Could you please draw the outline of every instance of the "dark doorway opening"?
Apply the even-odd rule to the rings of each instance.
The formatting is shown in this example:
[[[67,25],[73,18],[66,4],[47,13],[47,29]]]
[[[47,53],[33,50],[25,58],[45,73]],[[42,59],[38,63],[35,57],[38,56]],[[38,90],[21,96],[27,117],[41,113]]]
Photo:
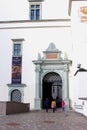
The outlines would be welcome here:
[[[61,107],[62,95],[62,80],[59,74],[52,72],[47,74],[46,74],[43,79],[42,94],[42,108],[44,108],[44,102],[46,98],[48,98],[50,102],[50,106],[51,106],[51,102],[53,99],[57,100],[57,107]]]

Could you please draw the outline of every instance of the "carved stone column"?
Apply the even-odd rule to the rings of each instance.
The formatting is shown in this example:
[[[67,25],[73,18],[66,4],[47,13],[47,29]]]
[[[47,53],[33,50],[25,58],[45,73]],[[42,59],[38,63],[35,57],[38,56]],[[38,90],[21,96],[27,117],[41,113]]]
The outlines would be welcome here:
[[[36,78],[35,82],[36,80],[35,87],[35,109],[40,110],[41,108],[41,104],[40,91],[40,65],[36,65],[36,70],[35,68],[36,74]]]
[[[68,68],[64,70],[65,74],[65,81],[64,86],[63,90],[64,88],[63,95],[63,100],[64,100],[66,105],[66,109],[69,110],[69,81],[68,72],[69,72]]]

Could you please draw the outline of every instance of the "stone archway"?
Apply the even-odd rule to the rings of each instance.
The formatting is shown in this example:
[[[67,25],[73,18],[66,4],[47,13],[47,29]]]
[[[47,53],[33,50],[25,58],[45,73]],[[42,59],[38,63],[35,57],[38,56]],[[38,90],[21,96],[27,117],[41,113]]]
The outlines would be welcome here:
[[[35,109],[39,110],[43,108],[43,101],[45,97],[43,97],[45,89],[47,89],[47,87],[45,88],[44,86],[50,85],[48,86],[53,86],[52,88],[47,90],[51,91],[53,88],[53,92],[55,87],[54,86],[58,85],[58,81],[56,84],[56,79],[58,79],[58,77],[61,81],[62,87],[61,91],[62,98],[66,103],[68,110],[69,108],[69,66],[71,63],[71,61],[67,59],[63,59],[61,56],[61,51],[60,51],[56,48],[54,43],[50,43],[47,49],[42,53],[44,53],[44,57],[43,55],[42,59],[40,54],[38,54],[38,59],[33,61],[33,62],[36,66],[35,67],[36,76],[34,77],[36,77],[35,82]],[[51,95],[49,91],[49,93],[49,98]],[[47,96],[46,94],[45,96]]]
[[[54,72],[49,72],[51,73],[48,73],[44,76],[42,86],[42,108],[44,108],[44,102],[46,98],[48,98],[51,104],[52,99],[57,99],[58,103],[58,107],[61,107],[62,95],[62,80],[59,74],[58,74]]]

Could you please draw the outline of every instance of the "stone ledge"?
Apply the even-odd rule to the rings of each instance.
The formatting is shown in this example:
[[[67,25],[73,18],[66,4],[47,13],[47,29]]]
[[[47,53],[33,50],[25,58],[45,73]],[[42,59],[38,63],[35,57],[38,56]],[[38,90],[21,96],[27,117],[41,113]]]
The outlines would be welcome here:
[[[26,87],[26,84],[7,84],[8,87]]]
[[[28,0],[28,2],[41,2],[45,0],[43,0]]]
[[[78,98],[81,100],[87,100],[87,97],[82,97],[84,98]]]

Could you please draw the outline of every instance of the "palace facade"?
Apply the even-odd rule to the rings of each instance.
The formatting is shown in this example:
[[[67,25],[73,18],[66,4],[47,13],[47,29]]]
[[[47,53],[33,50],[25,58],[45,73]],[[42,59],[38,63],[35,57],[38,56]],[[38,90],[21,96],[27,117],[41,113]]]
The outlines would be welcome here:
[[[35,109],[39,110],[44,108],[44,102],[45,98],[49,98],[50,102],[54,97],[54,99],[58,98],[59,103],[59,107],[61,107],[61,101],[65,99],[67,109],[73,109],[87,116],[87,109],[86,111],[87,103],[87,72],[87,62],[86,58],[87,48],[87,0],[44,0],[10,0],[4,1],[6,0],[0,0],[0,62],[0,101],[14,101],[19,102],[30,103],[30,109]]]

